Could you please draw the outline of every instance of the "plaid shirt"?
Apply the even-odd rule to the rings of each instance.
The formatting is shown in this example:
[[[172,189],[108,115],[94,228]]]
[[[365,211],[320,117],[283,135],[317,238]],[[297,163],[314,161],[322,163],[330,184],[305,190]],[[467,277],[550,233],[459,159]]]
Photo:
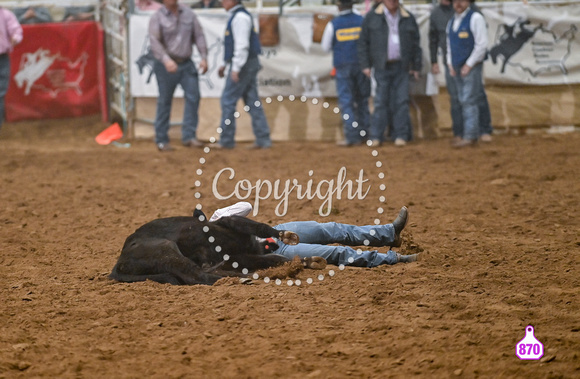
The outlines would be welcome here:
[[[203,59],[207,59],[207,47],[202,28],[196,16],[191,9],[179,3],[177,16],[165,7],[160,8],[150,19],[149,28],[149,33],[151,50],[156,58],[165,63],[170,59],[189,59],[193,52],[193,44],[195,44]]]

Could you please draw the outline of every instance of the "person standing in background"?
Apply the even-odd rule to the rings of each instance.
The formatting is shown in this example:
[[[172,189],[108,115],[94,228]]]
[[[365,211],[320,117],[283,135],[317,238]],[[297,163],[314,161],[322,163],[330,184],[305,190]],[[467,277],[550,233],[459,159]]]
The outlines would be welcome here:
[[[452,146],[458,148],[474,145],[480,136],[479,103],[481,96],[481,91],[484,91],[482,77],[483,61],[486,57],[488,40],[486,23],[481,13],[476,12],[470,7],[472,0],[453,0],[454,15],[447,27],[447,56],[446,60],[450,74],[457,91],[459,101],[461,105],[463,121],[462,128],[463,133],[462,138],[454,141]]]
[[[198,72],[191,58],[194,44],[196,45],[202,58],[199,67],[201,74],[207,73],[207,46],[201,25],[194,13],[190,8],[184,5],[178,4],[178,0],[163,0],[164,6],[154,13],[150,20],[149,31],[151,50],[156,59],[154,70],[157,80],[159,92],[155,122],[155,141],[159,151],[164,152],[174,150],[169,143],[169,129],[170,115],[173,97],[176,88],[179,83],[184,91],[185,103],[182,128],[182,142],[184,146],[196,148],[204,146],[196,137],[198,122],[198,111],[200,99]]]
[[[492,138],[491,135],[493,131],[490,108],[485,88],[482,84],[478,101],[480,137],[479,141],[484,142],[492,142]],[[470,2],[470,8],[475,12],[479,13],[483,16],[481,9],[475,4],[475,0]],[[486,56],[483,60],[487,60],[487,46],[486,48]],[[483,79],[483,72],[482,74],[482,81]],[[487,22],[486,24],[486,30],[487,28]]]
[[[1,6],[0,7],[0,128],[1,128],[5,115],[5,97],[9,87],[10,77],[10,58],[9,56],[12,51],[14,46],[22,41],[23,37],[23,31],[21,26],[13,12]]]
[[[446,59],[447,53],[447,39],[446,35],[448,22],[454,16],[454,11],[452,5],[452,0],[440,0],[438,5],[434,7],[430,15],[429,38],[429,43],[431,67],[431,71],[434,75],[438,75],[441,71],[438,61],[438,54],[441,50],[445,72],[445,77],[446,85],[450,101],[452,125],[452,130],[454,138],[453,142],[460,140],[463,134],[463,119],[461,106],[459,102],[456,88],[450,75]],[[483,85],[478,104],[479,112],[480,136],[480,140],[484,142],[490,142],[492,139],[491,135],[492,131],[490,110],[488,100]],[[479,9],[472,2],[471,7],[474,11],[481,13]]]
[[[440,50],[443,56],[443,63],[445,67],[445,75],[446,85],[450,101],[452,126],[452,130],[454,137],[459,136],[461,139],[463,120],[462,122],[461,106],[459,102],[456,88],[449,73],[449,68],[446,61],[447,51],[447,26],[454,13],[451,0],[440,0],[438,5],[434,7],[430,15],[429,34],[429,44],[431,67],[431,71],[434,75],[438,75],[441,71],[438,61],[438,54]]]
[[[44,7],[37,7],[32,6],[19,8],[14,9],[14,13],[18,20],[21,25],[26,24],[37,24],[49,22],[52,22],[52,17],[48,8]]]
[[[414,16],[399,4],[399,0],[383,0],[364,17],[358,48],[359,61],[364,74],[370,78],[372,67],[377,85],[374,101],[374,111],[371,119],[370,134],[371,146],[380,146],[385,138],[385,130],[387,125],[391,126],[390,136],[396,146],[405,146],[412,138],[412,130],[409,109],[409,84],[410,76],[418,80],[422,64],[422,51],[420,45],[420,38],[419,29]]]
[[[258,93],[257,82],[257,74],[262,67],[258,57],[261,53],[261,46],[258,35],[254,27],[252,16],[241,3],[241,0],[223,0],[222,5],[229,15],[225,33],[224,48],[224,64],[218,69],[218,74],[222,79],[225,75],[226,66],[229,66],[229,71],[221,98],[221,106],[222,112],[220,141],[217,148],[233,149],[235,144],[236,120],[234,114],[236,110],[236,105],[239,99],[243,98],[251,116],[253,132],[256,138],[253,148],[260,149],[266,149],[271,147],[270,130]]]
[[[339,105],[342,115],[345,140],[337,143],[341,146],[350,146],[361,145],[368,137],[370,115],[368,101],[371,90],[370,78],[362,72],[358,59],[357,48],[363,17],[353,11],[353,0],[338,0],[339,15],[326,25],[321,41],[321,47],[325,52],[333,51],[333,65],[336,71],[335,76]]]

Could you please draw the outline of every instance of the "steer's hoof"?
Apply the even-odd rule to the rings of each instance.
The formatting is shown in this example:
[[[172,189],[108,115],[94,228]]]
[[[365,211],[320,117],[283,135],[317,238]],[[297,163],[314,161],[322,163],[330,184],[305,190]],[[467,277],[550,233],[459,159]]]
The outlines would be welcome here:
[[[296,233],[289,231],[281,231],[279,235],[281,241],[286,244],[291,245],[295,245],[299,243],[299,237]]]
[[[303,263],[305,268],[308,268],[317,270],[321,270],[325,268],[327,264],[327,262],[324,258],[315,256],[315,257],[304,258]]]

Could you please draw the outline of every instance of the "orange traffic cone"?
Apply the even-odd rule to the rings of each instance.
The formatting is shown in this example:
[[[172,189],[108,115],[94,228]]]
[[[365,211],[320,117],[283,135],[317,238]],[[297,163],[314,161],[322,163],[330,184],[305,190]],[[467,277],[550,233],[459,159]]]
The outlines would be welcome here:
[[[123,133],[118,123],[114,123],[108,127],[100,133],[95,137],[95,141],[99,144],[103,145],[107,145],[114,141],[119,139],[123,137]]]

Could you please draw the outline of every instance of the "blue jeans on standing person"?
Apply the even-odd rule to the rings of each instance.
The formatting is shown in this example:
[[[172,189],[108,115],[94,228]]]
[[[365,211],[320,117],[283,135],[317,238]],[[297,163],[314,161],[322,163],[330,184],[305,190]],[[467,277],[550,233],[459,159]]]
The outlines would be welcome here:
[[[450,75],[450,70],[447,64],[445,64],[445,77],[448,94],[450,99],[450,103],[452,124],[452,129],[454,137],[462,137],[463,133],[463,122],[462,109],[458,97],[457,87],[454,82],[454,78]]]
[[[336,67],[336,84],[338,96],[338,101],[343,120],[343,126],[345,138],[347,145],[359,144],[368,137],[370,118],[370,114],[368,100],[370,96],[371,88],[370,80],[367,76],[363,74],[358,64],[351,64],[338,67]]]
[[[452,129],[454,137],[463,137],[463,117],[461,105],[458,98],[457,86],[454,83],[454,79],[450,74],[449,68],[445,64],[445,74],[446,84],[450,100],[452,124]],[[490,108],[484,86],[482,84],[480,93],[478,97],[479,123],[479,135],[486,134],[492,134],[493,130],[491,120]]]
[[[326,259],[328,264],[337,265],[346,265],[362,267],[373,267],[385,264],[393,265],[398,262],[397,252],[390,250],[386,253],[380,253],[375,250],[363,250],[359,252],[349,246],[373,246],[377,247],[390,246],[395,240],[395,228],[390,224],[371,226],[357,226],[332,222],[326,223],[320,223],[313,221],[306,221],[302,222],[291,222],[274,226],[275,229],[291,231],[299,235],[300,243],[296,245],[288,245],[278,241],[279,249],[274,252],[292,259],[295,255],[304,258],[318,256]],[[337,243],[347,246],[326,245]]]
[[[257,57],[248,59],[248,60],[239,73],[239,80],[236,84],[231,78],[231,66],[227,76],[226,82],[221,99],[221,107],[222,111],[220,145],[226,148],[233,148],[235,144],[236,120],[234,114],[236,110],[236,106],[239,99],[243,98],[245,104],[249,107],[249,111],[252,121],[252,126],[253,132],[256,138],[255,145],[259,147],[266,148],[271,146],[270,133],[269,127],[257,89],[257,76],[260,69],[262,68]]]
[[[480,134],[479,125],[479,103],[483,85],[482,80],[482,62],[475,65],[465,77],[460,75],[461,67],[455,67],[456,74],[453,78],[458,94],[458,98],[462,108],[463,124],[463,133],[462,138],[465,140],[474,141],[478,139]]]
[[[200,99],[200,95],[198,77],[198,73],[194,63],[190,59],[178,64],[177,72],[169,73],[161,61],[156,60],[154,66],[154,72],[156,76],[158,84],[159,92],[155,122],[155,142],[167,144],[169,141],[170,116],[173,98],[175,90],[178,84],[183,88],[185,102],[183,119],[182,124],[182,142],[186,143],[191,140],[196,138],[196,132],[198,124],[198,111]]]
[[[488,99],[485,90],[485,88],[482,84],[478,103],[479,113],[479,121],[480,135],[487,134],[491,135],[493,131],[491,119],[491,115],[490,110]]]
[[[391,125],[391,131],[390,136],[392,140],[399,138],[409,142],[412,138],[412,130],[409,109],[409,72],[402,65],[401,61],[397,61],[386,64],[385,69],[375,67],[374,71],[374,75],[377,85],[374,100],[374,110],[371,122],[370,139],[375,140],[384,141],[384,136],[387,125]]]
[[[2,125],[5,117],[5,97],[9,86],[10,78],[10,61],[9,54],[2,54],[0,57],[0,129]]]

